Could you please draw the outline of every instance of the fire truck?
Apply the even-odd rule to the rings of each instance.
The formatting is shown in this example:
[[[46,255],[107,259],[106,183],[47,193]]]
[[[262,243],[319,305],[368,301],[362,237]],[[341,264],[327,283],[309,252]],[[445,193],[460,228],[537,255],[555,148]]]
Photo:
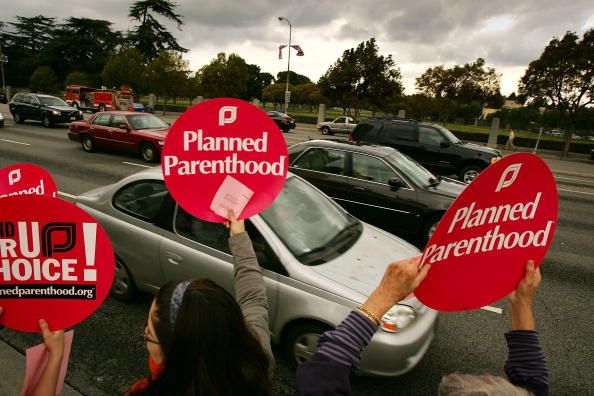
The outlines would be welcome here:
[[[77,85],[70,85],[66,87],[65,101],[70,105],[83,111],[102,112],[112,110],[118,110],[133,111],[133,103],[132,90],[126,87],[121,87],[120,90],[109,90],[104,88],[100,89]]]

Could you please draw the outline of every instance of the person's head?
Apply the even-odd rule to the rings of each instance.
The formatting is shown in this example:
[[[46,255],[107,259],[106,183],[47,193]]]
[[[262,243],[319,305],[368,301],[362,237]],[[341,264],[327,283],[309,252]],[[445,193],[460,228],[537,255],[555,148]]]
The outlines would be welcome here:
[[[529,392],[524,389],[513,385],[504,378],[490,375],[483,375],[479,376],[464,374],[459,374],[455,373],[443,377],[438,389],[438,396],[530,396]]]
[[[190,395],[270,395],[270,382],[268,378],[269,361],[260,344],[245,322],[241,309],[232,296],[224,289],[209,279],[202,278],[191,281],[167,283],[159,290],[150,308],[145,336],[151,358],[157,363],[162,364],[161,372],[145,394]]]

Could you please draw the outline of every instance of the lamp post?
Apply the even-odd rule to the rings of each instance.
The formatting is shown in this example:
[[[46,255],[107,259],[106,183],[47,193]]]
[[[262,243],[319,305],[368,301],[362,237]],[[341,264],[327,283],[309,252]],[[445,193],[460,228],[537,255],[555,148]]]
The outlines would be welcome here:
[[[7,95],[6,91],[5,80],[4,71],[3,66],[5,62],[5,56],[2,51],[2,42],[0,39],[0,65],[2,77],[2,85],[4,94]]]
[[[286,81],[285,100],[285,104],[284,111],[286,115],[288,111],[289,95],[289,85],[290,63],[291,45],[292,25],[291,23],[287,18],[283,17],[278,17],[278,20],[282,22],[284,19],[289,25],[290,30],[289,32],[288,55],[287,76]]]

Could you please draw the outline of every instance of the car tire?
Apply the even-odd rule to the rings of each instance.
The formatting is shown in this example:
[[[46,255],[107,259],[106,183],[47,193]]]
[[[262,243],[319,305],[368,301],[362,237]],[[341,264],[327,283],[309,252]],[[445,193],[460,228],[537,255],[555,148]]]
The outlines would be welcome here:
[[[430,240],[432,235],[441,219],[443,216],[443,212],[442,214],[432,215],[425,221],[421,236],[421,240],[425,245]]]
[[[19,124],[23,124],[25,120],[18,111],[13,114],[13,118],[15,122],[15,123]]]
[[[42,118],[42,123],[45,128],[52,128],[54,125],[54,123],[50,116],[48,114],[44,114]]]
[[[92,137],[88,134],[83,134],[81,137],[81,145],[84,151],[85,151],[90,153],[95,151],[95,148],[94,143]]]
[[[147,162],[154,162],[158,160],[158,154],[157,150],[153,144],[148,142],[145,142],[140,145],[140,154],[143,160]]]
[[[331,135],[333,134],[330,128],[326,126],[325,126],[321,128],[321,133],[324,135]]]
[[[472,164],[466,166],[462,168],[459,174],[459,179],[465,183],[469,183],[477,177],[482,171],[485,167],[477,164]]]
[[[98,111],[101,112],[105,112],[106,109],[104,104],[100,104],[98,108]]]
[[[295,369],[302,363],[310,359],[317,349],[317,342],[321,335],[325,332],[332,329],[331,327],[323,323],[311,321],[309,322],[300,323],[289,329],[283,341],[282,347],[291,367]]]
[[[116,257],[115,262],[115,268],[114,279],[110,291],[110,295],[115,299],[126,302],[131,301],[136,293],[136,286],[132,276],[123,261]]]

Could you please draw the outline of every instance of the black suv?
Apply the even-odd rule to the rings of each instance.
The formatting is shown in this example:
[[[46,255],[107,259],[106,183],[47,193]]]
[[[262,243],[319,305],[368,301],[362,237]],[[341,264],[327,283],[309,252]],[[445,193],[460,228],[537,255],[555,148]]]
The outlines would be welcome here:
[[[77,109],[68,105],[62,99],[49,95],[25,93],[19,93],[14,96],[9,104],[9,108],[15,122],[21,124],[28,119],[41,121],[47,129],[58,123],[67,123],[83,119],[83,113]]]
[[[286,114],[282,113],[278,111],[268,111],[267,114],[277,125],[284,133],[288,132],[296,127],[296,123],[294,119]]]
[[[458,175],[459,179],[467,183],[471,182],[480,172],[492,163],[501,158],[501,153],[497,150],[482,146],[463,142],[447,129],[438,125],[425,123],[410,119],[396,118],[370,118],[359,123],[350,136],[350,140],[358,142],[381,144],[393,147],[413,158],[426,168],[439,175]]]

